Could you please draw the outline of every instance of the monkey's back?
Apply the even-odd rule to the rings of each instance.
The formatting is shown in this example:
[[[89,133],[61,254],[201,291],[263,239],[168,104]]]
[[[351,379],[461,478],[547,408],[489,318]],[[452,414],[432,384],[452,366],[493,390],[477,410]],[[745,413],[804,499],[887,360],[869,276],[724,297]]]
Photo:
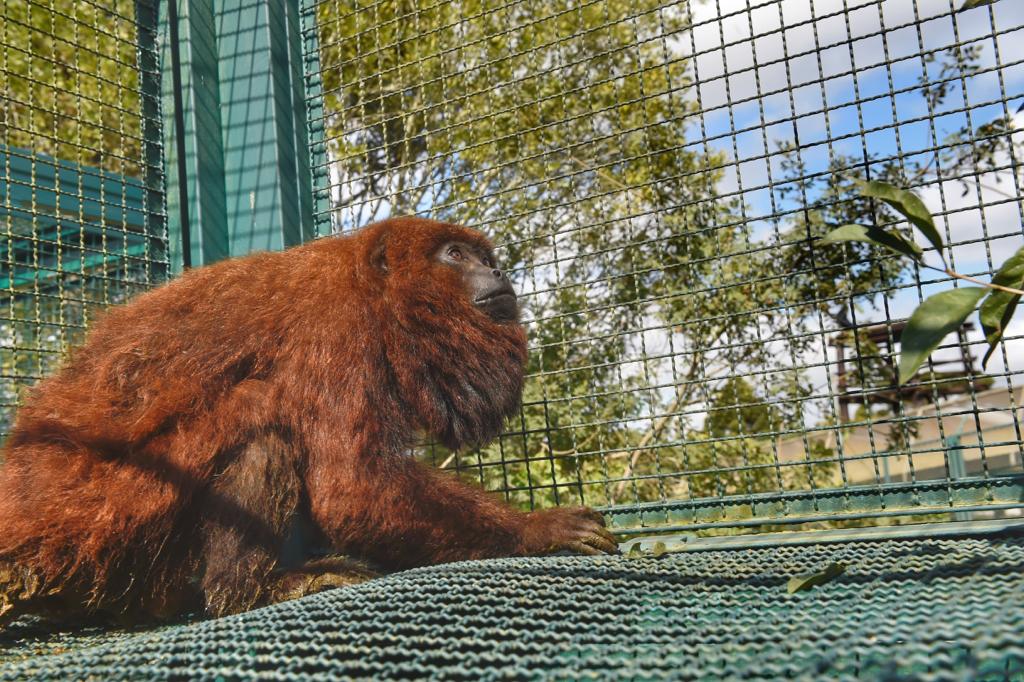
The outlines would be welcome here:
[[[260,253],[198,269],[112,309],[95,322],[82,346],[73,352],[63,368],[28,391],[5,449],[0,474],[0,561],[32,567],[45,584],[58,584],[75,593],[91,593],[100,604],[119,592],[127,603],[149,584],[171,585],[185,578],[169,575],[183,569],[160,560],[166,546],[187,546],[192,519],[184,511],[189,500],[216,474],[218,456],[228,451],[249,423],[268,423],[283,399],[274,376],[278,358],[293,356],[328,320],[320,313],[325,295],[344,295],[335,289],[348,284],[350,240],[336,239],[281,253]],[[168,595],[149,595],[151,601],[167,600]]]

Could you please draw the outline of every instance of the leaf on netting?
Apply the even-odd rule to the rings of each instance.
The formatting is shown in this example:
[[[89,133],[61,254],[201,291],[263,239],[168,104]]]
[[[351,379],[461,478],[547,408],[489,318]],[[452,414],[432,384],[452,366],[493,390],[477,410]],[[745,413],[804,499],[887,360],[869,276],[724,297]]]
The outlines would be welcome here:
[[[660,541],[655,543],[652,547],[651,554],[655,557],[659,557],[663,555],[668,551],[667,547],[665,543]]]
[[[1017,114],[1024,113],[1024,102],[1023,100],[1021,104],[1019,107],[1016,112]]]
[[[988,5],[992,4],[997,0],[966,0],[957,11],[960,12],[971,9]]]
[[[809,590],[817,586],[824,585],[840,575],[845,571],[846,565],[838,562],[832,562],[826,566],[823,570],[812,573],[804,574],[796,576],[790,579],[787,584],[787,591],[791,594],[801,591]]]
[[[926,299],[915,309],[902,333],[900,361],[898,370],[900,386],[906,383],[937,347],[946,335],[958,329],[975,308],[983,296],[991,290],[984,287],[964,287],[940,292]]]
[[[993,290],[981,305],[979,311],[979,319],[989,347],[982,361],[982,368],[986,366],[997,345],[1002,338],[1020,300],[1021,295],[999,290]],[[1004,263],[992,279],[993,284],[1019,289],[1024,288],[1024,246]]]
[[[935,225],[931,214],[920,198],[911,191],[901,189],[890,184],[878,181],[860,182],[861,195],[882,200],[901,214],[919,230],[938,251],[942,254],[944,242]]]
[[[626,554],[626,558],[639,558],[644,556],[642,549],[642,542],[634,542],[630,547]]]
[[[823,243],[838,243],[852,241],[862,242],[886,248],[900,255],[904,255],[920,261],[923,253],[921,248],[915,243],[896,233],[891,233],[877,227],[853,224],[849,224],[833,229],[819,240]]]

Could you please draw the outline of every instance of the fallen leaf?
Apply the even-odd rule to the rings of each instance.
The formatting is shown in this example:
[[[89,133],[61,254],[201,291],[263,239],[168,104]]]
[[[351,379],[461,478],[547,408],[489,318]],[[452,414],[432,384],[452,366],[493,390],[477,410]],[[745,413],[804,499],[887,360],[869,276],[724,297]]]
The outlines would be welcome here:
[[[787,584],[787,591],[791,594],[801,591],[809,590],[813,588],[827,583],[843,573],[847,565],[833,561],[822,570],[817,572],[799,575],[790,579]]]

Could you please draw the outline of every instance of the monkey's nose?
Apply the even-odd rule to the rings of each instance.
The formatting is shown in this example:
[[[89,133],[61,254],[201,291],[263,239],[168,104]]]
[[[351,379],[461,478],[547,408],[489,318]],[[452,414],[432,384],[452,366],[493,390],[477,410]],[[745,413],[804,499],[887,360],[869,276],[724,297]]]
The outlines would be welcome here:
[[[504,275],[502,271],[499,269],[494,269],[493,268],[492,273],[497,279],[501,279]]]

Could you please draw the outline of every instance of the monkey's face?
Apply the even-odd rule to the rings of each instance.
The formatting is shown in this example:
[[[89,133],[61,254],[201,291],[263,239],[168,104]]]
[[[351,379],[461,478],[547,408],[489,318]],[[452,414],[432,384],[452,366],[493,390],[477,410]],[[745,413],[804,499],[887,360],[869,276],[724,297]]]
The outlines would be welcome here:
[[[443,244],[434,256],[441,263],[458,271],[474,305],[498,322],[514,322],[518,320],[519,312],[517,297],[506,274],[497,267],[493,255],[482,250],[477,246],[459,241],[451,241]]]

